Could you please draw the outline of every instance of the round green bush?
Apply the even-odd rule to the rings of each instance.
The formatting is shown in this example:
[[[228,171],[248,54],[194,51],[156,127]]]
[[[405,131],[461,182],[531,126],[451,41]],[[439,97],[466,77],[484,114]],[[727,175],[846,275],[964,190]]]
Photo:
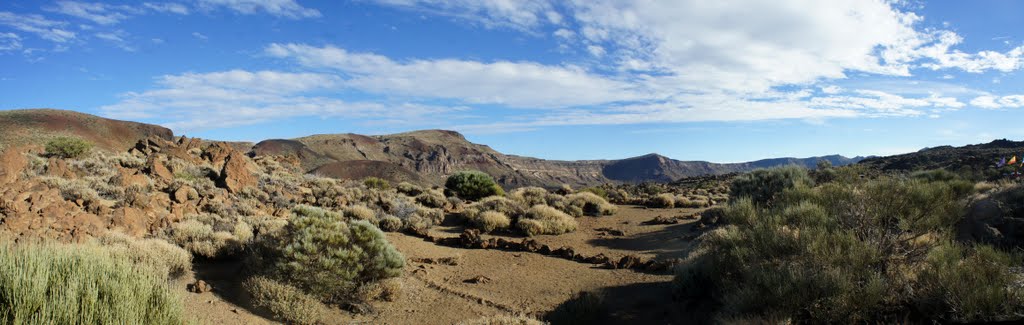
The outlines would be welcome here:
[[[395,249],[386,239],[384,233],[375,226],[364,220],[347,220],[340,214],[309,206],[298,206],[293,211],[294,216],[290,219],[275,248],[273,268],[279,278],[314,295],[329,303],[336,303],[348,301],[353,293],[362,285],[384,279],[399,276],[404,266],[404,256]]]
[[[87,152],[92,148],[92,144],[82,139],[69,137],[57,137],[46,143],[45,148],[47,154],[53,156],[64,158],[76,158],[81,156]]]
[[[445,187],[459,197],[464,199],[476,201],[482,198],[494,195],[504,195],[503,189],[488,174],[478,171],[462,171],[448,177]]]

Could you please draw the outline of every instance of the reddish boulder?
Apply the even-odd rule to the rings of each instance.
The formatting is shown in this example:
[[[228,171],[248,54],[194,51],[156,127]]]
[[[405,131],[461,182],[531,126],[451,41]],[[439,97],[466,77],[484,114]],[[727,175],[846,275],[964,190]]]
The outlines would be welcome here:
[[[27,165],[28,162],[23,152],[22,148],[13,147],[5,150],[0,156],[0,184],[7,184],[16,180]]]
[[[250,187],[254,187],[258,185],[258,180],[252,171],[254,169],[246,156],[236,155],[229,155],[226,159],[217,182],[219,186],[226,189],[232,193],[239,193],[243,188]]]

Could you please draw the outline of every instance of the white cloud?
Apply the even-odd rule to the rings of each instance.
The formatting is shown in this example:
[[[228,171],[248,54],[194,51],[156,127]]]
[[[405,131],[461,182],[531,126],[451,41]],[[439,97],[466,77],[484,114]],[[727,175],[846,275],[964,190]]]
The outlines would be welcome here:
[[[604,48],[600,46],[594,45],[591,45],[587,46],[587,50],[592,56],[599,57],[603,57],[606,52]]]
[[[460,107],[441,107],[407,103],[351,102],[315,95],[336,85],[336,78],[329,75],[309,73],[292,73],[272,71],[256,71],[233,70],[221,72],[168,75],[157,78],[157,88],[139,93],[134,92],[123,94],[120,102],[99,108],[106,117],[128,119],[153,119],[179,132],[247,125],[279,120],[291,117],[333,117],[417,121],[464,109]]]
[[[272,44],[264,50],[269,56],[291,59],[306,67],[330,71],[346,76],[345,86],[375,93],[419,97],[455,99],[468,103],[480,103],[499,104],[515,107],[554,108],[608,103],[612,102],[645,99],[649,96],[638,93],[636,84],[592,74],[576,66],[554,66],[528,62],[511,62],[507,61],[485,62],[451,59],[396,61],[380,55],[365,53],[355,53],[333,46],[317,47],[300,44]]]
[[[301,6],[294,0],[198,0],[200,7],[208,9],[223,7],[242,14],[255,14],[261,12],[276,16],[296,19],[301,18],[313,18],[320,17],[321,13],[318,10]]]
[[[0,25],[7,25],[17,30],[34,34],[44,39],[59,43],[68,42],[76,38],[76,33],[63,28],[67,24],[64,22],[50,20],[40,15],[34,14],[29,14],[21,15],[9,12],[4,12],[0,11]]]
[[[193,32],[191,35],[196,38],[202,40],[208,40],[208,37],[205,35],[199,32]]]
[[[179,3],[151,3],[147,2],[142,5],[148,9],[157,12],[173,13],[176,14],[186,15],[190,13],[189,7]]]
[[[114,45],[126,51],[133,52],[137,50],[135,47],[131,46],[125,38],[129,34],[121,30],[116,30],[118,31],[97,33],[94,36],[112,43]]]
[[[572,31],[568,29],[562,28],[560,28],[553,33],[553,35],[557,37],[565,40],[569,40],[573,38],[575,36],[575,32]]]
[[[17,34],[11,33],[0,33],[0,52],[5,51],[11,51],[18,50],[22,48],[20,38]]]
[[[101,25],[109,25],[116,24],[128,18],[124,11],[130,11],[131,7],[121,6],[114,6],[101,3],[92,3],[73,1],[58,1],[55,7],[47,7],[46,10],[84,19],[88,20]]]
[[[980,96],[971,100],[970,103],[971,105],[976,107],[990,109],[995,109],[1003,107],[996,102],[997,97],[991,96]]]
[[[522,30],[532,30],[546,21],[555,24],[560,24],[564,17],[552,8],[551,4],[543,0],[517,0],[513,1],[503,0],[373,0],[377,3],[409,9],[421,10],[436,14],[450,16],[475,22],[480,23],[489,28],[502,27],[509,27]]]
[[[1011,108],[1017,108],[1024,107],[1024,95],[1013,95],[1001,96],[986,95],[982,96],[979,96],[971,100],[970,104],[976,107],[988,109]]]

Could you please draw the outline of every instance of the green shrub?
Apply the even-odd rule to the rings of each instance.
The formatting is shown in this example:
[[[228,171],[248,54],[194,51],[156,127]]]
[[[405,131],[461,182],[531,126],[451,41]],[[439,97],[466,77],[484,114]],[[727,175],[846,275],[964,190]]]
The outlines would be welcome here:
[[[299,324],[317,324],[322,323],[327,307],[315,298],[290,285],[278,282],[266,277],[256,276],[246,280],[243,284],[243,288],[249,293],[255,306],[266,309],[277,318],[288,323]]]
[[[363,184],[368,188],[372,189],[385,190],[390,188],[390,183],[386,180],[380,178],[374,177],[368,177],[364,179]]]
[[[509,194],[509,198],[525,206],[531,206],[539,204],[548,204],[547,198],[550,193],[546,189],[538,187],[522,187],[514,190]]]
[[[166,270],[153,268],[149,265],[133,263],[127,259],[113,256],[107,249],[94,244],[74,245],[48,244],[16,244],[0,243],[0,322],[8,324],[180,324],[184,323],[181,297],[168,285]]]
[[[362,204],[358,205],[347,206],[342,209],[342,212],[345,218],[356,220],[363,220],[372,222],[376,221],[376,213],[371,209]]]
[[[177,246],[162,239],[155,238],[143,239],[135,239],[127,235],[116,232],[108,232],[99,238],[100,244],[113,256],[120,259],[125,259],[158,271],[166,277],[172,278],[182,275],[191,268],[192,257],[189,252]]]
[[[693,299],[712,299],[718,306],[718,319],[739,319],[788,317],[798,323],[865,322],[889,322],[909,313],[908,306],[919,306],[918,314],[949,321],[986,320],[1021,311],[1020,289],[1013,289],[1009,274],[1010,259],[1007,254],[981,245],[972,251],[941,244],[952,240],[954,227],[963,214],[968,197],[973,191],[972,184],[957,180],[937,181],[914,179],[882,178],[849,182],[832,182],[815,187],[797,186],[774,186],[783,192],[740,196],[721,210],[727,225],[702,236],[700,247],[677,272],[675,283],[681,296]],[[767,198],[773,204],[765,205],[755,201],[754,197]],[[788,183],[771,181],[764,184]]]
[[[1015,284],[1006,286],[1017,281],[1017,275],[1011,272],[1012,268],[1020,265],[1020,260],[989,246],[968,247],[958,244],[947,242],[930,252],[925,268],[921,275],[922,286],[920,304],[924,311],[939,314],[945,314],[948,318],[965,322],[979,322],[1003,320],[995,316],[1012,315],[1021,312],[1024,299],[1024,290]]]
[[[808,174],[806,169],[795,166],[787,166],[768,169],[756,170],[738,177],[732,182],[730,190],[730,197],[736,198],[743,197],[750,197],[756,205],[769,205],[776,195],[780,194],[785,190],[797,187],[807,187],[813,185],[813,181]]]
[[[491,196],[469,205],[464,208],[462,212],[462,216],[469,221],[476,219],[478,215],[486,211],[493,211],[498,212],[510,217],[517,217],[524,213],[525,209],[522,204],[502,196]]]
[[[431,208],[444,208],[448,205],[448,201],[442,192],[435,190],[428,190],[421,193],[415,197],[416,202],[424,206]]]
[[[609,194],[607,190],[603,188],[599,187],[588,187],[580,190],[577,192],[589,192],[599,196],[607,201],[609,197]]]
[[[172,225],[168,230],[168,236],[171,241],[194,254],[208,258],[221,258],[231,256],[241,251],[244,246],[250,242],[254,234],[252,227],[238,217],[228,218],[213,214],[188,215],[184,221]]]
[[[472,221],[473,225],[485,232],[491,232],[498,229],[507,229],[511,224],[511,219],[507,216],[499,212],[493,211],[484,211]]]
[[[414,197],[420,194],[424,191],[422,187],[406,182],[402,182],[396,185],[396,190],[400,193],[404,194],[411,197]]]
[[[64,137],[57,137],[47,142],[45,146],[46,153],[49,155],[64,158],[76,158],[80,157],[92,148],[92,144],[80,138]]]
[[[318,208],[298,205],[293,211],[293,215],[274,247],[270,247],[273,273],[277,279],[300,288],[326,302],[335,303],[349,301],[358,288],[365,284],[400,275],[404,264],[404,258],[386,239],[383,232],[366,221],[345,220],[341,215]]]
[[[663,194],[658,194],[650,198],[647,203],[648,207],[659,208],[673,208],[675,205],[675,196],[669,193],[661,193]]]
[[[499,196],[504,195],[503,189],[488,174],[477,171],[462,171],[448,177],[446,181],[445,187],[459,197],[465,199],[475,201],[485,197],[497,195]]]
[[[601,197],[590,192],[580,192],[568,195],[564,198],[569,202],[570,205],[579,207],[585,215],[592,216],[613,215],[617,208]]]
[[[517,223],[517,227],[529,236],[547,234],[552,235],[556,235],[575,231],[578,226],[578,222],[571,216],[559,210],[549,206],[543,205],[535,205],[526,211],[526,213],[521,217]]]
[[[387,215],[380,219],[379,224],[379,228],[384,231],[391,232],[395,232],[401,230],[403,227],[403,221],[397,217],[391,215]]]

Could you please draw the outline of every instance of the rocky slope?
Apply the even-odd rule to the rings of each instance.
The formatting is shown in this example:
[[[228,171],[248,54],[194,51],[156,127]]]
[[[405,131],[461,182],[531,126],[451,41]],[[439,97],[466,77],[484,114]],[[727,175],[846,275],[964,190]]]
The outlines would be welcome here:
[[[886,171],[900,171],[921,170],[942,168],[953,171],[973,172],[981,174],[994,172],[998,173],[994,165],[1002,158],[1008,159],[1012,156],[1016,155],[1019,163],[1024,157],[1024,142],[999,139],[988,143],[962,146],[961,147],[943,146],[923,149],[917,152],[883,157],[873,157],[860,162],[868,167]]]
[[[134,145],[140,140],[153,136],[168,140],[174,135],[171,130],[160,126],[126,121],[114,120],[72,111],[48,109],[0,110],[0,148],[27,145],[42,145],[54,137],[67,136],[82,138],[89,141],[100,148],[112,151],[121,151],[126,150]]]

